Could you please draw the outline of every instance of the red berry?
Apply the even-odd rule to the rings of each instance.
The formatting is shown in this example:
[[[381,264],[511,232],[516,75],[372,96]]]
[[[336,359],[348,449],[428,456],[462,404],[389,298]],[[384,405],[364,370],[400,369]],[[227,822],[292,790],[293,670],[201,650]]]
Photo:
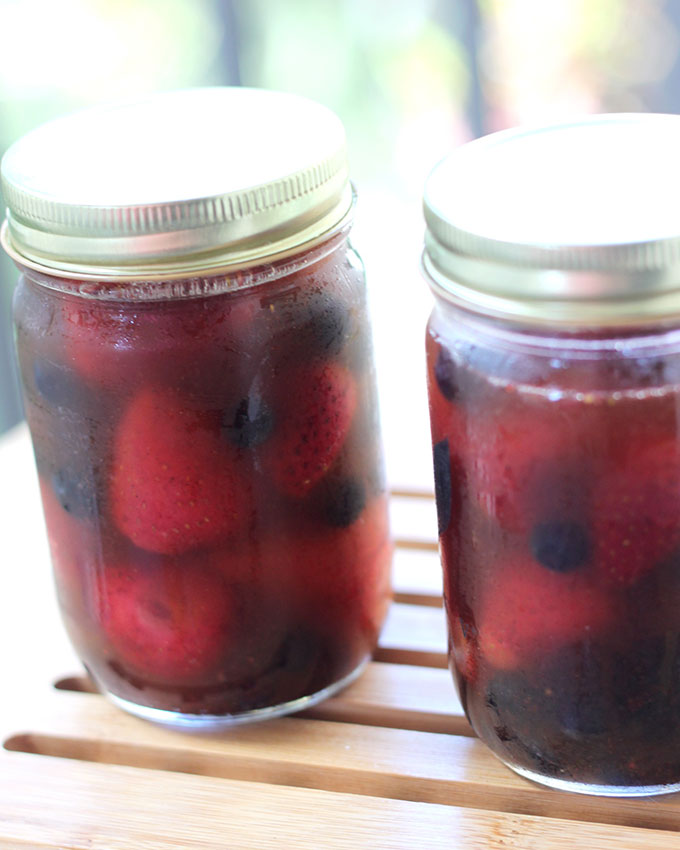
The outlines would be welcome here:
[[[176,300],[121,305],[116,302],[65,300],[61,307],[59,331],[64,342],[67,362],[86,382],[111,388],[152,380],[181,391],[205,407],[215,407],[215,397],[222,397],[233,385],[248,386],[253,362],[258,362],[253,352],[252,323],[259,304],[257,299],[240,293],[233,293],[208,299]],[[250,356],[242,357],[247,348]]]
[[[275,434],[268,444],[266,452],[267,466],[278,488],[289,496],[302,497],[323,478],[332,465],[342,448],[352,423],[357,403],[357,388],[352,374],[344,367],[336,363],[329,363],[296,369],[284,383],[276,412],[277,424]]]
[[[243,527],[251,512],[251,498],[248,478],[240,468],[238,449],[221,437],[219,413],[188,410],[174,392],[145,389],[135,396],[121,419],[114,443],[114,458],[111,476],[111,512],[121,531],[141,548],[165,554],[177,554],[195,547],[211,545],[228,537]]]
[[[308,612],[323,625],[333,628],[333,622],[340,621],[357,624],[351,628],[375,639],[386,613],[390,597],[390,570],[392,555],[392,546],[389,534],[386,498],[377,498],[369,503],[356,521],[350,527],[306,534],[293,543],[290,567],[298,597]]]
[[[464,624],[459,615],[452,611],[448,618],[448,632],[449,656],[459,674],[466,680],[473,682],[477,678],[478,656],[478,648],[471,630],[466,629]]]
[[[235,623],[232,601],[221,579],[215,574],[197,563],[168,562],[162,565],[117,566],[109,567],[101,575],[98,605],[101,625],[121,663],[130,671],[156,681],[187,683],[198,681],[219,664],[222,655],[232,640]]]
[[[498,669],[514,669],[530,659],[556,651],[567,644],[593,636],[615,621],[614,601],[610,595],[590,583],[584,573],[559,573],[546,569],[531,559],[512,561],[500,569],[489,583],[481,605],[478,621],[479,646],[483,656],[489,664]]]
[[[608,580],[625,585],[630,585],[673,553],[680,544],[680,446],[676,438],[667,437],[652,443],[629,449],[620,459],[613,473],[601,477],[593,498],[595,514],[593,524],[596,566],[600,574]]]

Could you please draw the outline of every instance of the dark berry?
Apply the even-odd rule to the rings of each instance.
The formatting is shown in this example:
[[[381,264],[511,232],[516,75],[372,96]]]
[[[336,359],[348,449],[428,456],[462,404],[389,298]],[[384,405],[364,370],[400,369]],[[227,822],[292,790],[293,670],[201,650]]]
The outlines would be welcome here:
[[[311,348],[322,354],[329,356],[337,355],[343,348],[348,335],[350,322],[349,312],[344,305],[325,294],[312,293],[305,310],[304,320],[299,326],[298,331],[302,337],[307,339]]]
[[[97,512],[97,498],[95,482],[92,475],[82,474],[75,469],[65,468],[56,472],[52,477],[52,486],[57,499],[65,511],[78,518],[93,518]]]
[[[272,412],[259,396],[252,395],[241,400],[234,411],[230,411],[223,416],[223,430],[232,443],[242,448],[252,448],[265,442],[272,433],[274,425],[274,417]]]
[[[308,673],[316,668],[320,655],[320,638],[307,629],[301,627],[290,632],[283,641],[276,660],[276,667],[292,674]]]
[[[435,493],[438,521],[438,531],[440,535],[448,528],[451,519],[452,487],[449,444],[448,437],[433,446]]]
[[[668,636],[648,637],[639,640],[624,653],[616,653],[612,662],[611,683],[613,698],[619,723],[626,725],[639,721],[643,725],[648,739],[663,738],[672,734],[678,722],[678,702],[680,683],[678,679],[678,658],[677,635],[673,634]]]
[[[507,672],[499,672],[493,678],[486,689],[485,698],[485,704],[491,711],[494,718],[494,722],[498,727],[515,726],[521,718],[536,711],[535,698],[534,692],[527,680],[526,676],[521,673]]]
[[[275,322],[279,325],[277,345],[283,357],[291,356],[308,358],[317,356],[332,357],[338,355],[342,350],[351,333],[351,319],[350,312],[346,306],[322,290],[297,290],[266,301],[263,306],[267,307]]]
[[[513,755],[533,768],[552,773],[554,759],[543,722],[545,709],[543,705],[541,691],[533,687],[527,677],[521,673],[509,672],[498,672],[489,683],[484,696],[485,708],[489,711],[492,730],[495,735]]]
[[[568,520],[555,520],[538,523],[531,532],[530,543],[531,551],[536,560],[545,567],[556,572],[568,572],[580,566],[589,558],[591,550],[590,538],[587,531],[581,523]]]
[[[608,652],[602,647],[593,645],[589,640],[570,646],[553,658],[547,670],[538,674],[543,681],[546,710],[555,720],[560,729],[573,736],[585,736],[602,734],[611,727],[613,706],[611,696],[606,688],[608,661]]]
[[[78,378],[74,372],[69,368],[44,359],[36,359],[33,365],[33,383],[40,396],[52,405],[63,407],[71,407],[77,403],[82,391]]]
[[[441,347],[437,359],[435,366],[435,376],[437,384],[443,396],[449,401],[453,401],[458,394],[457,370],[457,366],[450,353],[447,349]]]
[[[362,513],[366,502],[366,490],[360,479],[348,478],[334,484],[326,500],[325,509],[326,518],[329,524],[335,527],[343,528],[352,525]]]

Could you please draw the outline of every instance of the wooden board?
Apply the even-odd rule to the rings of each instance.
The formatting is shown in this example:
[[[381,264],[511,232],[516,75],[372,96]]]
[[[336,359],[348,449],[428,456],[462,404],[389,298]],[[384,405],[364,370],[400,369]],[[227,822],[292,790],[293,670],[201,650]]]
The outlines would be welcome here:
[[[68,644],[56,610],[34,472],[25,429],[18,429],[0,442],[0,530],[4,544],[0,588],[3,686],[0,715],[0,850],[36,848],[366,848],[549,848],[680,848],[680,795],[634,800],[616,800],[563,793],[536,786],[509,771],[475,738],[458,703],[446,665],[440,570],[433,533],[436,526],[432,497],[402,492],[393,496],[392,518],[399,545],[395,566],[396,598],[376,656],[361,678],[343,692],[300,715],[212,734],[170,731],[126,715],[94,691]]]

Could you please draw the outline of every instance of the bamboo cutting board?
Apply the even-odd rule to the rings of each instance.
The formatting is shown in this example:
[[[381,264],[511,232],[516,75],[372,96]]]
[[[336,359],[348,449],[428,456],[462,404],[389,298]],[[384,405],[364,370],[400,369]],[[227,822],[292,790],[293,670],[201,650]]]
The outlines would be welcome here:
[[[143,848],[297,848],[427,848],[560,850],[568,848],[680,848],[680,795],[634,800],[615,800],[562,793],[537,786],[510,772],[476,740],[455,697],[444,653],[446,645],[433,500],[428,494],[395,493],[392,500],[393,524],[398,543],[395,567],[396,598],[374,660],[356,683],[321,705],[296,716],[210,734],[173,732],[126,715],[93,691],[67,641],[56,610],[38,494],[27,431],[22,426],[0,441],[0,530],[3,544],[0,577],[0,629],[2,640],[2,696],[0,708],[0,850],[38,848]]]

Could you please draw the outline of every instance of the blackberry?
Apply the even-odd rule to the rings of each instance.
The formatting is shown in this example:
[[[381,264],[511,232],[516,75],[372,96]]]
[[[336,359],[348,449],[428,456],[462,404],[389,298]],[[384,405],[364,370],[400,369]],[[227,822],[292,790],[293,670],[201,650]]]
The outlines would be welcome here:
[[[606,649],[587,641],[568,646],[564,652],[554,657],[551,664],[544,674],[546,707],[558,728],[573,738],[605,734],[611,727],[615,705],[606,686],[609,655]]]
[[[39,395],[51,405],[70,408],[78,405],[82,391],[81,383],[75,373],[69,368],[45,359],[36,359],[33,364],[33,384]]]
[[[441,346],[435,366],[435,378],[440,391],[445,398],[450,401],[455,400],[458,395],[457,366],[450,352]]]
[[[340,528],[348,527],[354,523],[362,513],[366,503],[366,490],[362,482],[355,478],[347,478],[333,484],[332,488],[326,499],[324,512],[326,519],[330,525]]]
[[[74,468],[62,468],[53,474],[51,482],[56,498],[65,511],[78,518],[93,518],[97,513],[97,502],[96,485],[93,475],[83,474]]]
[[[588,533],[582,524],[571,520],[552,520],[535,524],[530,536],[530,548],[535,559],[542,565],[555,572],[568,572],[580,566],[588,560],[591,552],[591,544]]]
[[[433,454],[435,489],[435,493],[438,521],[438,532],[440,536],[449,526],[451,519],[452,495],[452,483],[449,444],[449,440],[446,438],[433,446]]]
[[[334,357],[340,354],[351,334],[351,314],[346,306],[322,290],[311,290],[292,293],[286,292],[282,296],[265,301],[262,306],[267,308],[280,329],[275,334],[275,344],[284,359],[291,357],[295,359],[314,357]]]

